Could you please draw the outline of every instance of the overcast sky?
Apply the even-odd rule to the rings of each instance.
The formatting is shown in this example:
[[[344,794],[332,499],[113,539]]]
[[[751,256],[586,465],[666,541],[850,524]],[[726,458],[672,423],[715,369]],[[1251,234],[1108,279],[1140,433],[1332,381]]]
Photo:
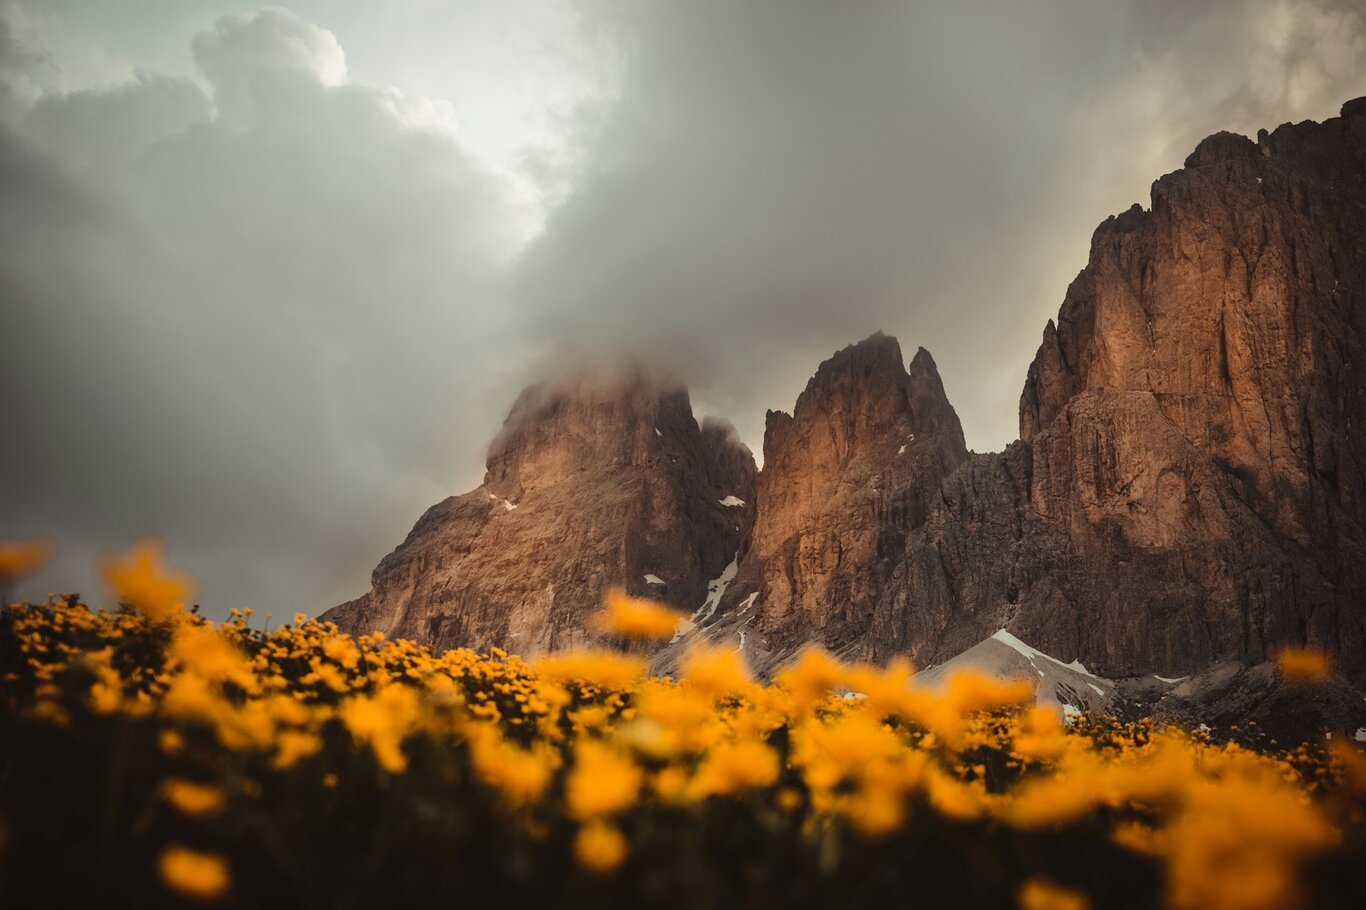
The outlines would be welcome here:
[[[1343,100],[1366,94],[1366,8],[1356,0],[1162,0],[921,3],[784,1],[314,0],[267,8],[227,0],[0,0],[0,537],[48,536],[60,557],[25,593],[76,589],[94,598],[93,560],[151,531],[167,541],[172,561],[198,575],[205,608],[316,612],[364,590],[370,570],[431,503],[479,483],[485,449],[521,386],[566,346],[605,342],[659,361],[688,380],[697,410],[730,418],[757,454],[766,407],[788,409],[821,358],[879,328],[933,351],[972,448],[995,451],[1015,438],[1018,394],[1044,325],[1082,264],[1096,223],[1138,201],[1208,133],[1334,116]]]

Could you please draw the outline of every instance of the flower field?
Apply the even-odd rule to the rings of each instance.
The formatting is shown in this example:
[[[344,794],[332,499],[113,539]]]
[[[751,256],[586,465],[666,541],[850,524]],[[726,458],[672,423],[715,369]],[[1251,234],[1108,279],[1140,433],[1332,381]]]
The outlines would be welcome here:
[[[247,613],[214,625],[185,610],[189,580],[165,568],[152,546],[106,564],[105,576],[124,609],[94,610],[70,598],[6,605],[0,615],[0,898],[5,907],[117,906],[366,907],[462,905],[585,907],[1000,906],[1037,910],[1094,907],[1254,908],[1358,906],[1366,861],[1366,754],[1355,744],[1307,745],[1276,755],[1190,733],[1086,717],[1065,726],[1051,709],[1031,706],[1031,687],[963,673],[936,692],[919,688],[910,666],[842,665],[813,649],[769,683],[756,682],[732,651],[696,650],[684,660],[677,679],[651,678],[629,641],[669,635],[677,618],[656,605],[622,596],[609,598],[600,626],[623,637],[624,650],[552,655],[527,662],[499,651],[440,653],[377,635],[352,638],[304,618],[272,629]],[[1313,677],[1313,658],[1289,654],[1284,672]]]

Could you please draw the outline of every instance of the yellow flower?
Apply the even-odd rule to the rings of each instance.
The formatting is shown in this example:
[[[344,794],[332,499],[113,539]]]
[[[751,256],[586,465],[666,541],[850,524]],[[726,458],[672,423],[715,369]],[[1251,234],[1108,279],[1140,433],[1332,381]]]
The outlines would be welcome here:
[[[401,748],[402,740],[416,719],[419,707],[418,698],[414,691],[402,685],[390,685],[383,688],[373,697],[358,695],[348,698],[339,709],[339,716],[357,742],[369,745],[380,765],[391,773],[398,774],[406,770],[407,760]]]
[[[794,709],[799,712],[807,710],[821,700],[829,690],[841,681],[843,672],[838,662],[825,651],[817,646],[806,646],[796,661],[776,674],[775,681],[793,695]]]
[[[593,821],[582,827],[576,836],[574,844],[575,855],[581,865],[598,874],[607,874],[618,868],[625,859],[627,852],[627,843],[620,831],[612,825],[597,821]]]
[[[644,659],[605,651],[555,655],[529,663],[492,649],[488,657],[463,649],[436,655],[413,643],[370,636],[352,640],[317,620],[267,634],[236,620],[216,626],[184,613],[154,553],[138,552],[113,569],[141,611],[98,611],[54,597],[36,608],[0,607],[15,652],[0,681],[32,705],[25,713],[75,728],[91,722],[89,706],[112,717],[76,733],[95,735],[135,718],[162,755],[192,758],[196,767],[236,769],[231,790],[175,777],[157,791],[169,810],[196,817],[237,809],[239,801],[258,799],[307,758],[322,787],[346,789],[355,783],[337,776],[347,757],[324,754],[321,733],[335,720],[388,772],[407,769],[406,745],[435,757],[437,770],[467,754],[474,778],[494,788],[520,836],[544,841],[557,824],[575,823],[574,862],[601,875],[619,868],[629,855],[623,814],[637,807],[695,816],[698,800],[715,800],[764,824],[783,819],[804,835],[877,838],[904,828],[908,812],[1028,830],[1084,821],[1084,825],[1165,874],[1167,904],[1175,910],[1262,910],[1324,899],[1304,890],[1309,864],[1359,837],[1366,757],[1359,745],[1334,738],[1329,759],[1313,744],[1276,756],[1143,722],[1064,725],[1050,708],[1028,705],[1028,685],[972,674],[952,678],[940,691],[916,685],[909,663],[843,665],[818,649],[805,653],[770,686],[753,682],[740,658],[729,650],[705,648],[685,655],[680,680],[646,677]],[[178,895],[207,899],[227,893],[230,872],[224,858],[173,846],[158,859],[161,876]],[[1088,896],[1036,878],[1015,894],[1022,910],[1079,910]],[[1323,655],[1293,651],[1281,656],[1282,673],[1295,678],[1323,678],[1330,670]],[[131,662],[127,645],[165,649],[141,666]],[[785,758],[801,782],[782,788]],[[1040,835],[1018,829],[1009,836],[1025,844]],[[176,620],[158,628],[156,614]]]
[[[322,748],[322,741],[316,734],[294,730],[284,730],[276,738],[276,752],[274,760],[275,767],[279,769],[289,769],[300,761],[317,753]]]
[[[779,769],[777,755],[761,742],[746,740],[719,744],[710,751],[697,770],[693,785],[696,794],[700,797],[721,794],[730,794],[749,789],[765,788],[776,783]]]
[[[1019,892],[1018,899],[1020,910],[1087,910],[1089,903],[1085,895],[1079,892],[1060,886],[1041,878],[1034,878],[1026,882]]]
[[[913,670],[911,663],[903,657],[892,659],[884,670],[864,664],[855,665],[845,671],[844,682],[848,689],[861,695],[864,709],[880,718],[889,715],[904,715],[907,697]]]
[[[1325,681],[1331,676],[1332,668],[1331,662],[1327,656],[1319,652],[1307,649],[1288,647],[1283,649],[1277,654],[1276,661],[1279,669],[1287,679],[1317,682]]]
[[[883,792],[876,789],[861,789],[844,800],[843,810],[854,828],[867,838],[879,838],[891,833],[901,827],[905,817],[904,798],[898,792]]]
[[[151,540],[142,540],[126,556],[105,559],[102,570],[106,583],[120,601],[137,608],[154,621],[163,621],[177,615],[183,608],[183,601],[191,595],[192,583],[187,575],[166,569],[162,561],[160,545]]]
[[[654,775],[651,782],[654,792],[665,801],[676,803],[682,803],[687,800],[689,784],[688,774],[685,770],[676,766],[671,765],[663,768]]]
[[[971,820],[981,817],[985,808],[985,793],[980,789],[951,776],[935,768],[930,768],[925,777],[927,794],[932,805],[944,816],[959,820]]]
[[[97,671],[99,678],[91,687],[90,694],[90,701],[92,709],[97,713],[104,714],[112,714],[118,711],[123,705],[123,685],[118,673],[112,668],[108,666],[100,666]]]
[[[51,558],[52,546],[47,542],[40,539],[20,542],[0,542],[0,584],[5,584],[36,571]]]
[[[220,855],[195,851],[184,847],[175,846],[164,849],[159,860],[159,869],[162,880],[169,889],[184,897],[197,900],[212,900],[219,897],[227,890],[230,880],[228,865]]]
[[[648,599],[631,597],[619,589],[611,589],[605,597],[605,609],[591,618],[592,624],[601,632],[630,638],[663,639],[671,637],[686,616],[666,605]]]
[[[628,689],[638,681],[645,671],[645,663],[642,659],[608,651],[572,651],[538,658],[534,664],[534,669],[542,677],[555,681],[588,683],[610,689]]]
[[[1366,797],[1366,751],[1354,745],[1334,739],[1331,749],[1331,753],[1334,763],[1341,771],[1345,783],[1349,790],[1359,797]]]
[[[361,656],[360,651],[349,636],[339,635],[332,635],[323,641],[323,653],[332,660],[340,664],[347,670],[355,669]]]
[[[1111,839],[1116,843],[1134,852],[1146,855],[1160,857],[1168,848],[1162,833],[1140,822],[1125,822],[1117,825],[1111,832]]]
[[[1014,751],[1021,757],[1037,760],[1048,760],[1058,757],[1067,747],[1066,731],[1057,712],[1050,707],[1038,705],[1023,713],[1020,719],[1019,731],[1014,740]]]
[[[1089,753],[1068,754],[1063,763],[1051,774],[1039,776],[1016,790],[1013,799],[1008,806],[1008,817],[1013,824],[1025,828],[1045,827],[1072,820],[1093,811],[1101,801],[1106,787],[1106,775],[1099,758]]]
[[[1338,835],[1314,805],[1306,801],[1300,793],[1267,774],[1248,776],[1248,769],[1220,780],[1200,780],[1189,785],[1187,807],[1178,821],[1167,830],[1169,897],[1170,905],[1179,910],[1269,910],[1301,904],[1296,872],[1303,859],[1338,842]]]
[[[481,778],[499,790],[505,803],[514,809],[529,805],[542,795],[551,781],[553,768],[549,755],[543,751],[526,750],[503,741],[496,728],[480,724],[471,731],[470,744],[472,761]]]
[[[681,675],[688,685],[716,699],[742,690],[753,680],[742,657],[732,648],[701,646],[694,646],[684,657],[681,663]]]
[[[172,717],[202,719],[207,720],[216,717],[219,712],[219,706],[216,693],[207,681],[196,675],[188,673],[178,673],[170,681],[162,700],[163,711]]]
[[[344,693],[350,691],[350,685],[345,675],[333,665],[315,657],[309,662],[312,672],[301,680],[307,684],[321,683],[333,692]]]
[[[642,772],[629,757],[596,740],[587,740],[580,743],[575,752],[575,762],[566,783],[566,798],[571,814],[581,819],[610,814],[628,807],[635,801],[642,779]]]
[[[943,694],[944,700],[961,714],[1016,706],[1030,701],[1034,695],[1033,685],[1027,680],[1000,680],[985,674],[973,671],[960,671],[951,676]]]
[[[180,779],[170,779],[163,782],[162,789],[167,801],[181,813],[188,816],[200,816],[216,813],[222,808],[224,801],[222,792],[214,787]]]
[[[158,736],[158,745],[163,754],[170,756],[174,756],[180,753],[184,747],[184,741],[182,736],[175,730],[168,729],[160,732]]]
[[[247,690],[256,687],[256,678],[238,650],[229,640],[209,625],[193,622],[178,624],[173,634],[168,654],[195,675],[214,682],[231,681]]]

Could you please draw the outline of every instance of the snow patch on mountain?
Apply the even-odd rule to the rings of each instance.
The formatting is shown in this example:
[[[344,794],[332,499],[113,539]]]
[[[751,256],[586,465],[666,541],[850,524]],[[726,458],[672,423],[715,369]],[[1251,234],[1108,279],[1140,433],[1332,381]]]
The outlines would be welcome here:
[[[1008,646],[1032,661],[1036,658],[1043,658],[1066,668],[1090,677],[1095,678],[1094,674],[1090,673],[1078,659],[1070,663],[1065,663],[1028,645],[1005,629],[999,629],[991,638]]]

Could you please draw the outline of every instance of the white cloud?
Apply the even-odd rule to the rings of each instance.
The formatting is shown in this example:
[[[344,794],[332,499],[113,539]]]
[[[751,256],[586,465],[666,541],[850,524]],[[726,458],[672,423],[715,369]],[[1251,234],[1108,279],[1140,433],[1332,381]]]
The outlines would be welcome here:
[[[304,72],[325,86],[337,86],[345,83],[347,70],[345,54],[335,35],[329,30],[304,21],[288,10],[280,7],[266,7],[250,13],[222,17],[210,31],[196,36],[192,45],[195,59],[207,77],[220,87],[232,87],[259,77],[269,78],[282,72]]]
[[[422,508],[468,481],[517,386],[506,374],[522,365],[516,322],[501,292],[505,269],[521,243],[519,223],[504,182],[462,146],[446,102],[344,81],[344,54],[332,34],[277,8],[223,19],[194,43],[212,99],[185,78],[146,74],[116,87],[45,96],[0,144],[0,265],[6,296],[21,300],[0,322],[6,344],[7,438],[28,440],[0,456],[4,534],[48,533],[62,544],[62,559],[49,578],[82,578],[99,548],[123,546],[139,531],[163,534],[176,557],[202,575],[205,602],[218,613],[232,606],[318,610],[362,588],[368,568],[400,538]]]
[[[994,450],[1015,438],[1018,394],[1046,318],[1055,315],[1069,281],[1086,262],[1089,237],[1099,221],[1146,198],[1152,180],[1178,166],[1201,138],[1220,129],[1253,130],[1289,119],[1333,117],[1342,101],[1366,92],[1364,7],[1346,0],[1225,0],[1196,4],[1165,0],[1083,5],[1065,0],[1023,5],[904,3],[851,12],[822,0],[587,3],[594,38],[608,35],[624,52],[619,99],[592,122],[584,169],[522,263],[518,289],[547,338],[603,336],[672,358],[700,396],[724,403],[749,444],[758,447],[764,407],[788,408],[815,364],[832,349],[881,328],[933,351],[972,447]],[[1016,377],[1006,390],[998,378],[1005,370]]]
[[[7,118],[24,109],[41,95],[42,87],[52,74],[50,17],[21,0],[0,0],[0,120]]]
[[[202,90],[190,79],[142,73],[130,81],[112,87],[47,96],[38,100],[27,114],[23,132],[53,157],[101,170],[127,166],[153,143],[177,135],[195,124],[209,122],[212,104]]]
[[[6,443],[0,450],[0,535],[49,533],[63,545],[63,562],[47,577],[69,583],[101,547],[121,546],[141,530],[164,534],[174,557],[200,574],[209,607],[322,608],[360,589],[367,571],[429,503],[476,480],[483,451],[533,360],[555,341],[617,342],[667,360],[758,449],[765,407],[788,407],[816,364],[835,348],[880,327],[933,350],[972,446],[996,448],[1014,436],[1016,397],[1045,319],[1054,314],[1098,221],[1138,200],[1208,132],[1332,115],[1343,100],[1366,92],[1363,10],[1352,0],[1129,0],[1113,4],[878,4],[858,14],[824,0],[582,2],[573,17],[528,0],[465,8],[308,0],[308,17],[273,7],[201,22],[196,5],[154,0],[126,14],[102,0],[63,0],[62,14],[81,21],[74,39],[36,5],[0,0],[0,322]]]
[[[235,126],[249,125],[253,114],[271,106],[281,92],[290,92],[297,82],[335,88],[345,83],[347,71],[345,54],[335,35],[326,29],[303,21],[287,10],[279,7],[268,7],[249,13],[222,17],[211,31],[196,36],[192,45],[195,62],[213,85],[220,119]]]

